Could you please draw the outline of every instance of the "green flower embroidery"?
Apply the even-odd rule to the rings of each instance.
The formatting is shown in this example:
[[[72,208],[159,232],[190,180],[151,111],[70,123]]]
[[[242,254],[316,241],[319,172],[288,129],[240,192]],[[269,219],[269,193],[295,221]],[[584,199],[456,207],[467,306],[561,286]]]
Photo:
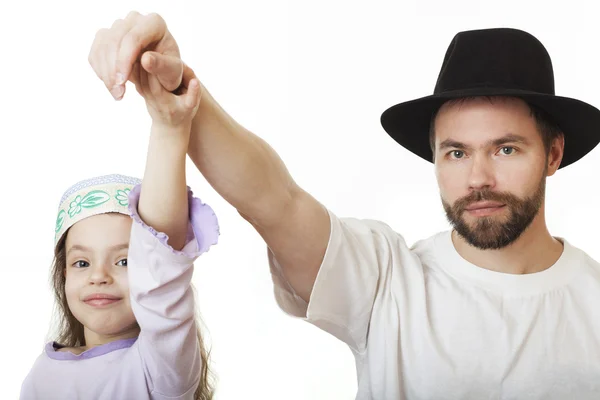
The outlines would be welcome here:
[[[57,217],[55,230],[56,234],[62,228],[65,218],[66,213],[64,210],[60,210]]]
[[[70,203],[70,207],[68,213],[71,218],[75,215],[78,214],[81,210],[81,196],[79,195]]]
[[[79,195],[70,203],[70,207],[68,212],[70,217],[72,218],[76,215],[81,212],[82,208],[92,208],[100,205],[104,203],[110,199],[109,194],[103,191],[99,190],[95,190],[86,194],[83,198]]]
[[[121,206],[127,207],[129,203],[128,202],[128,195],[131,189],[127,188],[123,190],[117,190],[117,194],[116,194],[115,198]]]

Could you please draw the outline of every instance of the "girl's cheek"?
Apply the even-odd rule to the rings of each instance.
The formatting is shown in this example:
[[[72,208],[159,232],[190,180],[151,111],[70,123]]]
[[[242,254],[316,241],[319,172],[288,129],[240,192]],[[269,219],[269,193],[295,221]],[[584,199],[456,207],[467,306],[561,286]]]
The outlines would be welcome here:
[[[120,270],[116,276],[116,279],[118,279],[119,285],[125,288],[128,287],[128,273],[126,268],[122,268],[122,270]]]

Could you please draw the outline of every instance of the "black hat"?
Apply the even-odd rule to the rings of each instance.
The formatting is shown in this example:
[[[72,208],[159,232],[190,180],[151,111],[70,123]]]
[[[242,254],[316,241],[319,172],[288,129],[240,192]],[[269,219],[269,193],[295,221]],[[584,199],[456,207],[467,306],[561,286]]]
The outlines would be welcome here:
[[[424,159],[433,162],[433,156],[429,142],[429,130],[432,116],[444,102],[452,99],[475,96],[510,96],[517,97],[544,110],[561,129],[565,137],[565,147],[560,169],[582,158],[600,142],[600,110],[579,100],[555,95],[553,70],[550,56],[541,42],[529,33],[517,29],[505,28],[461,31],[453,39],[448,48],[432,95],[395,105],[386,110],[381,117],[382,126],[391,137],[405,148]]]

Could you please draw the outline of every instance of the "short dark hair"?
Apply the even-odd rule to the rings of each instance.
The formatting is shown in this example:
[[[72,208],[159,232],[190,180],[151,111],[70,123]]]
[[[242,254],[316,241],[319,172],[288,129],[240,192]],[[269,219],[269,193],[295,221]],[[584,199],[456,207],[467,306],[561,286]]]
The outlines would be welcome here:
[[[549,114],[539,107],[533,104],[526,102],[526,103],[530,109],[530,114],[535,120],[537,127],[542,139],[546,154],[550,152],[551,147],[554,140],[564,134],[562,130]],[[434,161],[435,161],[435,120],[441,107],[432,113],[429,130],[429,139]],[[465,97],[462,98],[450,100],[446,103],[458,103],[458,104],[477,98],[475,97]],[[493,97],[491,96],[481,96],[486,98],[492,103]]]

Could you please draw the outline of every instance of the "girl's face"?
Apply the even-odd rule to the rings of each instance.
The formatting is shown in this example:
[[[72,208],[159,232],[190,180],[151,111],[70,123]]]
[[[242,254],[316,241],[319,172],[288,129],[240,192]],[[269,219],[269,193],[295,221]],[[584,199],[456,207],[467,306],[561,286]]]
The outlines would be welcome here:
[[[119,338],[136,336],[139,331],[130,303],[127,267],[127,256],[132,222],[130,217],[116,213],[91,216],[75,224],[70,228],[66,240],[66,276],[65,291],[68,305],[74,316],[84,325],[85,330],[86,346],[100,344]]]

